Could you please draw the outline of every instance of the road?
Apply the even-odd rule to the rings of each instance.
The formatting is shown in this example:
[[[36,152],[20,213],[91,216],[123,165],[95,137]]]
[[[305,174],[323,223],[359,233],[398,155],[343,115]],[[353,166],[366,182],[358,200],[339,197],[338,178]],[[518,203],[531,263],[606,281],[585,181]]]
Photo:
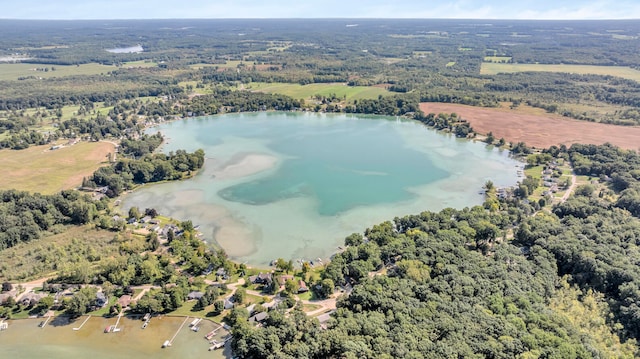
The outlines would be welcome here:
[[[572,182],[570,186],[566,191],[560,201],[560,203],[562,203],[566,201],[571,195],[575,190],[575,189],[577,186],[577,177],[574,171],[572,169],[572,175],[571,180]]]

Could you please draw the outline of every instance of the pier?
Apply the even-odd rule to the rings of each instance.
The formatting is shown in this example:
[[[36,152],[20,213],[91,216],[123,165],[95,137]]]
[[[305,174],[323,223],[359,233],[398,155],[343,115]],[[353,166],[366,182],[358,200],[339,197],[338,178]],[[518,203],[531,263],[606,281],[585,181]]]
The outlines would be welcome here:
[[[52,317],[53,316],[48,316],[48,317],[38,325],[42,328],[44,328],[45,327]]]
[[[121,328],[118,328],[118,325],[122,316],[122,313],[118,315],[117,321],[115,325],[113,327],[113,332],[117,332],[121,331]]]
[[[4,322],[5,321],[0,321],[0,331],[8,329],[8,323]]]
[[[214,329],[205,335],[205,339],[210,340],[212,339],[215,334],[222,326],[218,326],[220,327]]]
[[[190,317],[186,317],[176,332],[170,340],[166,340],[162,346],[164,348],[169,347],[173,344],[172,343],[177,336],[180,331],[184,326],[188,320],[189,318]]]
[[[73,330],[76,331],[81,329],[84,325],[91,317],[92,316],[88,316],[82,323],[79,327],[74,327]]]

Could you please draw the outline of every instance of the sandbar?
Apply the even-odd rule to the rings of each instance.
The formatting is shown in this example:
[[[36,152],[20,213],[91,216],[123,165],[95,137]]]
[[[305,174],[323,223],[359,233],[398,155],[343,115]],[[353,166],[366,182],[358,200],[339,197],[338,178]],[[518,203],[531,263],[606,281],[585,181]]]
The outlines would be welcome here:
[[[257,153],[249,153],[236,156],[226,163],[217,168],[212,172],[216,179],[226,180],[239,178],[255,174],[275,167],[278,162],[278,158],[270,155]]]

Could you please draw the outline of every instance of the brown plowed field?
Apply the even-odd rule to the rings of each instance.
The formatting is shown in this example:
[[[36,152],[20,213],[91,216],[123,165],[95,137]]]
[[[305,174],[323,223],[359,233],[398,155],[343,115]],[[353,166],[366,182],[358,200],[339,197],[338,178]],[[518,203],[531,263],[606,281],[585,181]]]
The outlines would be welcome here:
[[[463,119],[467,120],[476,132],[483,134],[490,132],[498,139],[503,137],[507,142],[524,142],[530,146],[538,148],[546,148],[552,145],[559,145],[564,144],[568,146],[574,143],[595,144],[602,144],[608,142],[623,148],[638,150],[640,146],[640,127],[619,126],[575,120],[552,114],[531,114],[521,110],[512,110],[508,108],[484,108],[464,105],[443,103],[421,103],[420,108],[425,114],[432,113],[456,113]]]

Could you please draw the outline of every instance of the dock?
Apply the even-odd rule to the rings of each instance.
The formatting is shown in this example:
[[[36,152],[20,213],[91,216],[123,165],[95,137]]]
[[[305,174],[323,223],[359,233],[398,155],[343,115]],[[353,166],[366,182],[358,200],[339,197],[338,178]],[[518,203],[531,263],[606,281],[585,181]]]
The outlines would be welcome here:
[[[172,344],[172,343],[186,323],[188,321],[189,317],[187,316],[176,332],[171,339],[165,341],[162,346],[164,348],[170,347]]]
[[[118,315],[117,321],[115,325],[113,327],[113,332],[117,332],[121,331],[122,328],[118,328],[119,321],[121,320],[122,314],[122,313]]]
[[[76,331],[81,329],[84,325],[91,317],[92,316],[87,316],[87,317],[82,323],[79,327],[74,327],[73,330]]]
[[[220,327],[214,329],[205,335],[205,339],[207,340],[211,340],[211,339],[222,326],[218,326]]]
[[[5,330],[9,329],[8,328],[8,323],[3,321],[0,321],[0,331]]]
[[[210,347],[209,346],[209,351],[211,351],[222,348],[231,338],[231,336],[229,336],[221,342],[214,340],[211,341],[210,344],[214,344]]]
[[[53,316],[48,316],[46,319],[39,324],[39,327],[44,328],[50,320],[52,317]]]

